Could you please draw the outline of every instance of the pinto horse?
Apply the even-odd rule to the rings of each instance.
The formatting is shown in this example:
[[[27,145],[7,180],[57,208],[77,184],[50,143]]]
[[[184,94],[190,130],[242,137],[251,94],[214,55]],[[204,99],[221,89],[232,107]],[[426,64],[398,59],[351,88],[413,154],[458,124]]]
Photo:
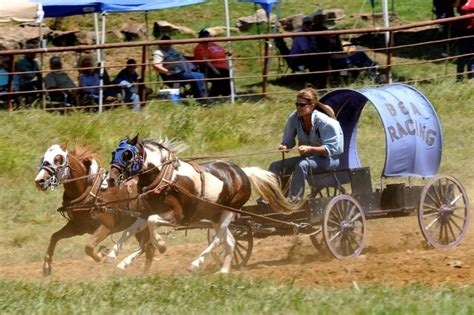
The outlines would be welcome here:
[[[221,273],[229,273],[235,244],[235,240],[228,228],[235,214],[235,209],[239,209],[249,200],[253,188],[267,201],[272,209],[283,211],[293,211],[301,208],[301,204],[289,204],[281,191],[277,178],[271,173],[256,167],[242,168],[230,162],[224,161],[214,161],[201,164],[179,160],[175,155],[180,152],[178,142],[168,141],[139,140],[138,135],[132,139],[126,138],[121,140],[114,152],[108,177],[109,185],[118,185],[126,178],[138,177],[137,188],[144,206],[143,213],[147,218],[141,217],[127,229],[108,255],[111,260],[116,258],[116,250],[133,234],[148,226],[152,244],[159,246],[155,230],[157,226],[182,226],[205,219],[210,221],[216,233],[209,245],[191,264],[190,271],[198,270],[213,249],[223,242],[225,249]]]
[[[103,211],[98,211],[90,205],[94,202],[111,202],[110,207],[124,210],[136,208],[135,201],[132,197],[137,195],[136,186],[136,181],[127,183],[127,186],[121,189],[115,188],[101,189],[103,173],[99,168],[95,153],[89,149],[83,148],[76,144],[71,152],[67,151],[66,145],[53,145],[48,148],[42,159],[39,171],[35,179],[36,186],[40,190],[45,191],[49,188],[53,189],[63,183],[64,189],[62,208],[58,209],[68,220],[64,227],[52,234],[46,254],[44,258],[43,275],[50,275],[52,271],[52,258],[58,240],[88,233],[93,235],[85,246],[85,252],[97,262],[101,261],[102,255],[95,253],[95,247],[109,235],[115,232],[124,230],[136,221],[134,217],[110,213]],[[149,241],[149,234],[146,230],[137,235],[137,240],[142,244],[140,248],[146,250],[145,272],[149,270],[155,251],[155,246],[145,246]],[[164,247],[160,247],[160,251],[164,251]],[[113,200],[118,200],[117,204]]]

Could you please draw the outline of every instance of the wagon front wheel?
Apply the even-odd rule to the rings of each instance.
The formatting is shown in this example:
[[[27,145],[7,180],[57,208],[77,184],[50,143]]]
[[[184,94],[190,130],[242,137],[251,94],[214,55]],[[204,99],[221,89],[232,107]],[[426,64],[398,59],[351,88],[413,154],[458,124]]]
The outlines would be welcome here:
[[[359,255],[364,248],[365,240],[365,215],[360,205],[352,196],[346,195],[338,195],[331,200],[326,207],[323,222],[323,230],[324,240],[330,253],[337,258],[354,257]]]
[[[435,248],[451,248],[457,246],[463,238],[467,231],[470,217],[469,200],[464,188],[460,182],[452,176],[446,175],[438,175],[429,181],[425,186],[422,191],[419,204],[418,215],[418,220],[421,231],[426,241]]]
[[[247,225],[235,225],[231,224],[229,228],[236,241],[233,255],[232,264],[233,268],[239,269],[245,266],[248,262],[251,256],[253,248],[253,238],[252,229]],[[212,256],[217,264],[222,264],[224,255],[224,249],[222,244],[212,252]],[[208,242],[210,243],[213,239],[215,232],[211,227],[208,231]]]

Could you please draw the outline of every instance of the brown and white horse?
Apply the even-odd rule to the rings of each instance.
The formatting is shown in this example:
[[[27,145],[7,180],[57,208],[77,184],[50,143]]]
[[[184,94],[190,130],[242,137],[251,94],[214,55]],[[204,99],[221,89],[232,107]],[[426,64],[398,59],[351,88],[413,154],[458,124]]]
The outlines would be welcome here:
[[[70,153],[65,145],[53,145],[48,148],[42,159],[39,171],[35,179],[36,186],[40,190],[54,189],[58,185],[63,184],[64,188],[62,208],[59,209],[69,221],[61,229],[52,234],[46,254],[44,258],[43,271],[44,275],[50,275],[52,270],[52,258],[58,240],[88,233],[93,235],[85,246],[85,252],[97,262],[101,261],[102,255],[95,253],[95,247],[109,235],[115,232],[123,230],[135,222],[135,217],[108,213],[104,211],[97,211],[90,206],[95,201],[106,202],[111,201],[110,208],[127,210],[136,208],[136,200],[125,200],[137,196],[136,181],[131,181],[121,188],[113,188],[101,189],[102,175],[94,152],[76,144]],[[146,256],[145,271],[149,270],[155,251],[155,246],[145,246],[149,241],[149,234],[147,230],[137,235],[137,239],[142,245],[140,255],[146,248]],[[112,202],[115,200],[123,200],[120,202]],[[163,245],[159,250],[164,251]]]
[[[125,231],[121,238],[107,256],[111,259],[116,258],[116,250],[133,234],[142,230],[148,225],[152,243],[158,247],[155,230],[157,226],[176,226],[189,224],[204,219],[209,220],[216,232],[211,244],[191,263],[190,270],[197,270],[214,248],[223,242],[225,249],[223,265],[219,272],[226,273],[230,272],[231,262],[235,244],[235,240],[228,227],[234,216],[234,212],[227,208],[239,209],[249,200],[253,187],[269,203],[271,208],[283,211],[291,211],[299,209],[300,205],[289,204],[281,191],[277,178],[271,173],[256,167],[242,168],[230,162],[224,161],[215,161],[199,164],[179,160],[175,155],[180,152],[178,143],[169,140],[161,141],[146,140],[140,141],[137,136],[132,139],[126,138],[121,140],[114,152],[108,177],[109,185],[119,184],[124,178],[138,177],[137,187],[144,205],[144,212],[148,219],[138,218],[136,222]]]

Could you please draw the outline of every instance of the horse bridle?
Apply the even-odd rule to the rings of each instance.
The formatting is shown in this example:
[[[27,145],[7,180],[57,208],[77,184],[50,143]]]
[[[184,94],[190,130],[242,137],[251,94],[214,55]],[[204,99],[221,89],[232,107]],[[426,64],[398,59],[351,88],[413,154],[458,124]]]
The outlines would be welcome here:
[[[175,164],[176,159],[165,159],[161,154],[161,167],[155,166],[147,170],[142,170],[144,162],[146,158],[146,152],[141,142],[139,142],[135,145],[131,145],[126,140],[122,140],[116,150],[112,151],[112,156],[111,167],[117,169],[120,173],[116,181],[119,185],[120,184],[127,180],[140,175],[156,170],[160,173],[164,166],[172,163]],[[160,148],[170,152],[170,150],[157,142],[157,144]],[[141,150],[142,154],[139,154]]]
[[[47,161],[44,161],[44,157],[40,163],[39,170],[45,170],[50,176],[46,182],[46,187],[50,187],[52,191],[53,190],[64,181],[63,180],[69,176],[69,161],[67,153],[63,164],[58,166],[53,165]]]

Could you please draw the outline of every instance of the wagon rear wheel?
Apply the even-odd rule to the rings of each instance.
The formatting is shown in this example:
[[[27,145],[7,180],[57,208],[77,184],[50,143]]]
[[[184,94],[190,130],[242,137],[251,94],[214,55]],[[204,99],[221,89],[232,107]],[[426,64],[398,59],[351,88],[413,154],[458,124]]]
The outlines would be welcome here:
[[[419,226],[424,237],[429,244],[436,248],[451,248],[457,246],[464,237],[468,227],[470,217],[469,200],[464,188],[460,182],[452,176],[446,175],[438,175],[429,181],[422,190],[419,206],[418,217]]]
[[[323,222],[323,230],[324,240],[331,254],[337,258],[354,257],[359,255],[363,249],[365,241],[365,215],[360,205],[352,196],[346,195],[338,195],[331,200],[326,207]]]
[[[230,225],[229,228],[236,241],[232,262],[232,267],[239,269],[245,266],[248,262],[251,256],[253,248],[253,236],[251,228],[247,225]],[[224,248],[221,243],[222,245],[214,249],[212,256],[218,265],[222,264],[224,255]],[[208,242],[210,243],[215,235],[215,231],[211,227],[208,231]]]

